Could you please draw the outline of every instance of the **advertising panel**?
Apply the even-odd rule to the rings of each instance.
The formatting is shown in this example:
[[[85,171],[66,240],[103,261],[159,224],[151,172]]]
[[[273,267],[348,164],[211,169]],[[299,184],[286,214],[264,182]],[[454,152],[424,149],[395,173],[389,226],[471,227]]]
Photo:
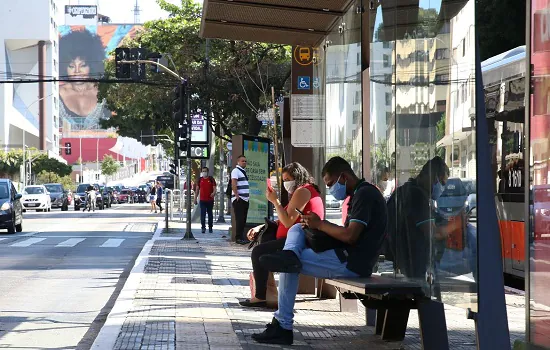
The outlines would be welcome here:
[[[531,84],[534,88],[531,97],[530,145],[531,149],[532,193],[531,197],[533,218],[530,228],[530,272],[529,297],[530,301],[529,320],[529,339],[531,343],[543,348],[550,349],[550,298],[548,294],[548,285],[550,285],[550,246],[547,241],[550,237],[550,190],[549,163],[550,145],[548,141],[550,137],[550,0],[533,0],[531,8],[531,59],[532,67]]]
[[[98,13],[96,5],[65,5],[65,25],[97,25],[98,19]]]
[[[192,122],[191,143],[208,143],[208,125],[206,119],[201,115],[193,115],[191,120]]]
[[[81,25],[75,26],[59,26],[59,72],[60,80],[67,80],[60,83],[59,89],[60,99],[59,105],[62,137],[105,137],[110,136],[106,130],[101,130],[100,120],[111,117],[111,112],[107,110],[105,101],[98,103],[98,88],[96,83],[81,81],[85,79],[98,79],[104,76],[104,61],[110,58],[110,53],[127,38],[133,37],[142,26],[130,25],[99,25],[85,26]]]
[[[259,224],[264,223],[264,218],[268,216],[268,202],[265,196],[266,186],[267,188],[266,180],[269,176],[269,155],[270,143],[269,139],[259,138],[251,138],[245,137],[243,141],[243,153],[247,160],[247,165],[246,170],[249,181],[250,191],[250,195],[249,208],[247,220],[247,224]]]

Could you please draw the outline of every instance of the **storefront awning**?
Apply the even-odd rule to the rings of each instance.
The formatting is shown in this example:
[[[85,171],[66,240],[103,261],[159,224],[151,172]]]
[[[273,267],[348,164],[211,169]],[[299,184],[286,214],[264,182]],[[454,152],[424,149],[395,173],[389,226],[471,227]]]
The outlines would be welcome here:
[[[200,36],[206,38],[217,38],[233,40],[240,40],[290,45],[302,45],[317,46],[334,26],[339,18],[346,12],[354,0],[204,0]]]
[[[461,131],[459,132],[455,132],[455,133],[444,136],[441,140],[437,142],[437,147],[441,147],[450,146],[454,143],[455,144],[457,144],[467,139],[472,133],[472,131]]]

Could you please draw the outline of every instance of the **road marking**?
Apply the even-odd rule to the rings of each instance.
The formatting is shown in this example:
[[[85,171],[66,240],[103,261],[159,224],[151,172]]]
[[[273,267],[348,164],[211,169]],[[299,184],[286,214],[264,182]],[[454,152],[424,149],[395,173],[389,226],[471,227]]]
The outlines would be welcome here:
[[[125,239],[109,239],[103,243],[100,247],[104,247],[113,248],[119,247],[120,245],[124,240]]]
[[[0,238],[0,241],[8,239],[6,238]]]
[[[47,238],[30,238],[23,241],[16,243],[12,244],[11,247],[27,247],[36,243],[38,243],[46,239]]]
[[[56,245],[56,247],[73,247],[77,245],[79,243],[85,240],[85,238],[72,238],[67,240],[66,240]]]

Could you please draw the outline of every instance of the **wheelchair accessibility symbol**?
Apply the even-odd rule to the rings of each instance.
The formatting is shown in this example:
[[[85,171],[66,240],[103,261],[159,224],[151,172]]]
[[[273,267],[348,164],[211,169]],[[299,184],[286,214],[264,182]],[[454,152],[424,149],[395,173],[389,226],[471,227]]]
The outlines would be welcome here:
[[[308,76],[298,76],[298,80],[297,87],[299,90],[310,90],[310,77]]]

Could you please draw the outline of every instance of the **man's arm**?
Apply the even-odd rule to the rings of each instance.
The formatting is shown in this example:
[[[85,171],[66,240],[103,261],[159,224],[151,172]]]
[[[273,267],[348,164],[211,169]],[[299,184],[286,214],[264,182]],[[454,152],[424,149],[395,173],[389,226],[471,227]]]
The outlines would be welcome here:
[[[355,222],[357,221],[351,221],[347,227],[343,227],[329,222],[323,219],[320,223],[318,230],[322,231],[326,233],[330,236],[338,240],[348,244],[353,245],[358,239],[363,229],[364,229],[365,223]]]
[[[236,200],[240,200],[238,199],[240,198],[238,194],[237,183],[237,179],[232,178],[231,180],[232,182],[232,190],[236,198]]]

